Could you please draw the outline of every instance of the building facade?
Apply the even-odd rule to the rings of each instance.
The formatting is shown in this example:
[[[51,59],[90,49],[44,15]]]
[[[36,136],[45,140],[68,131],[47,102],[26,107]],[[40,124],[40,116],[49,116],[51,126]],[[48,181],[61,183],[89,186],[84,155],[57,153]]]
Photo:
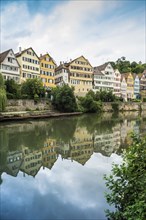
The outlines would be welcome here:
[[[113,68],[110,63],[105,63],[105,64],[95,67],[94,66],[93,79],[93,89],[95,92],[98,91],[110,91],[114,92],[115,78],[115,72]]]
[[[140,80],[140,90],[141,100],[146,99],[146,70],[143,71],[145,72],[143,72],[141,77]]]
[[[26,79],[40,78],[40,67],[39,58],[33,49],[31,47],[22,51],[20,47],[19,50],[20,51],[16,54],[15,55],[17,59],[20,66],[20,81],[21,83],[25,81],[26,81]]]
[[[12,49],[11,49],[9,50],[8,50],[0,54],[0,72],[2,75],[4,79],[4,80],[8,80],[12,79],[16,81],[18,84],[20,81],[20,66],[18,62]]]
[[[68,63],[67,62],[60,65],[56,70],[55,76],[55,80],[56,84],[60,85],[64,84],[64,83],[69,85],[71,88],[73,85],[74,89],[75,96],[85,96],[88,91],[91,90],[92,90],[92,82],[93,68],[89,62],[84,56],[81,56],[73,60]]]
[[[40,57],[40,77],[43,83],[43,85],[46,89],[50,90],[51,88],[55,87],[55,72],[56,64],[52,57],[47,53],[48,54],[42,55]]]
[[[115,77],[114,82],[115,80],[114,87],[114,91],[113,92],[116,96],[121,97],[121,75],[118,69],[116,69],[115,72]]]
[[[65,64],[60,62],[60,64],[55,70],[55,83],[57,86],[61,86],[65,84],[69,84],[69,71],[67,67],[66,68]]]
[[[127,102],[127,83],[124,75],[122,73],[121,78],[121,96],[125,102],[126,100]]]
[[[133,75],[134,79],[134,97],[135,99],[140,98],[140,83],[139,76],[136,74]]]
[[[124,73],[125,79],[126,79],[127,87],[127,100],[132,100],[134,97],[134,79],[131,73]]]

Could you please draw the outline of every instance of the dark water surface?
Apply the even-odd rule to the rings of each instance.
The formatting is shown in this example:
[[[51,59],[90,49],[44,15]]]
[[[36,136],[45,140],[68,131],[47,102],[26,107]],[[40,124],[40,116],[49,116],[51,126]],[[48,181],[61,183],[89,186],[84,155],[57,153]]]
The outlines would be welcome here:
[[[107,114],[99,115],[93,114],[67,118],[60,118],[43,120],[29,121],[18,123],[0,123],[0,208],[0,219],[15,220],[41,220],[64,219],[68,220],[75,219],[91,219],[102,220],[106,219],[104,210],[109,207],[104,197],[104,193],[106,189],[103,177],[104,174],[109,174],[111,170],[111,166],[113,162],[117,163],[121,163],[121,153],[131,142],[130,133],[134,132],[139,135],[146,136],[146,115],[141,116],[133,112],[118,115]]]

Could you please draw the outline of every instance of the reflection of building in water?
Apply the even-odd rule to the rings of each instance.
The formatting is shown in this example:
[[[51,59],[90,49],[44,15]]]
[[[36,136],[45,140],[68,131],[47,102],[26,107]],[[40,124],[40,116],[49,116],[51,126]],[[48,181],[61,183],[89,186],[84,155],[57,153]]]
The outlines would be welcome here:
[[[70,156],[72,160],[74,160],[83,165],[88,161],[93,153],[93,142],[89,141],[91,142],[82,142],[82,143],[80,142],[73,145],[71,145]]]
[[[106,156],[109,156],[113,153],[111,152],[116,152],[117,150],[120,146],[120,125],[118,124],[108,132],[100,134],[96,133],[94,135],[94,152],[99,152]]]
[[[43,148],[41,149],[42,151],[42,161],[43,167],[46,167],[50,169],[52,168],[58,157],[57,153],[56,152],[56,140],[50,139],[48,139],[45,143]]]
[[[69,159],[70,157],[70,144],[68,143],[61,142],[57,142],[57,153],[61,155],[62,159]]]
[[[18,173],[21,165],[23,161],[23,153],[20,151],[15,151],[13,152],[9,152],[7,156],[7,163],[6,172],[11,175],[13,176],[17,176]]]
[[[87,162],[93,153],[93,135],[89,134],[85,126],[81,128],[77,128],[74,134],[74,141],[73,139],[70,143],[70,155],[71,159],[76,161],[83,165]]]
[[[22,152],[23,150],[24,158],[23,162],[20,169],[20,170],[29,175],[34,176],[36,175],[40,168],[42,164],[42,152],[39,150],[33,150],[33,151],[26,147],[23,147]]]
[[[121,125],[121,144],[126,146],[131,144],[132,143],[132,139],[131,136],[133,132],[135,134],[138,135],[140,134],[140,121],[136,120],[138,121],[135,120],[131,121],[130,119],[130,121],[126,119],[125,119]]]

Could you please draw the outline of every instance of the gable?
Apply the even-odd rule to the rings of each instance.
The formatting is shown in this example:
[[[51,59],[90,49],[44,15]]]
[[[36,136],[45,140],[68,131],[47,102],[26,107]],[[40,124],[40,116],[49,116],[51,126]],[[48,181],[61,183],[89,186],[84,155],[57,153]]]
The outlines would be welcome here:
[[[46,54],[41,57],[40,58],[41,61],[45,61],[49,62],[49,63],[54,65],[57,66],[55,62],[52,57],[48,54]]]
[[[4,59],[2,63],[6,65],[15,66],[16,67],[20,67],[19,63],[18,62],[12,49],[10,49],[7,53],[7,54]]]
[[[92,67],[92,66],[88,60],[83,56],[81,56],[79,57],[74,60],[70,62],[70,65],[74,64],[73,65],[85,66],[93,68]]]

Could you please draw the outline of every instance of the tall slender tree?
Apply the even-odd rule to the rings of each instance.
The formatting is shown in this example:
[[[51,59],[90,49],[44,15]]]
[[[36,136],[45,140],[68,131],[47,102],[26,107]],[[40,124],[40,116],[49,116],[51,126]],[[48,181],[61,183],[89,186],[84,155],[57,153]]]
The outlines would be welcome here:
[[[0,74],[0,112],[4,111],[6,106],[6,100],[7,100],[6,96],[6,92],[3,78],[1,72]]]

